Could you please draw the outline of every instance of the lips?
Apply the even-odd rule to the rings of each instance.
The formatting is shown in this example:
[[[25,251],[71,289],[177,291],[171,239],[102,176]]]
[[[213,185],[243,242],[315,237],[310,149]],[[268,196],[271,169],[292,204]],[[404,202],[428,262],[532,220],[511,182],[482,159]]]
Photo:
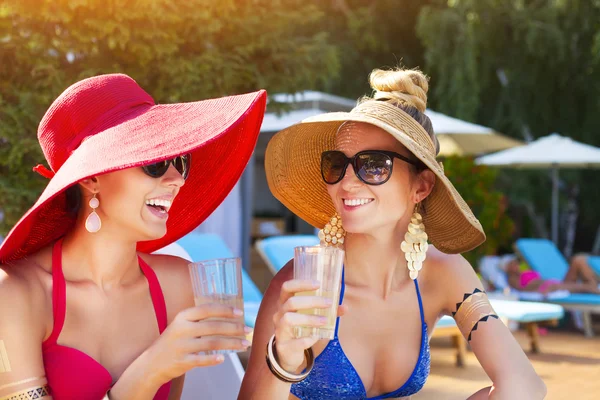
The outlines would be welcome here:
[[[152,214],[161,219],[166,219],[168,216],[168,212],[164,209],[160,207],[156,207],[147,205],[146,207],[147,207]]]

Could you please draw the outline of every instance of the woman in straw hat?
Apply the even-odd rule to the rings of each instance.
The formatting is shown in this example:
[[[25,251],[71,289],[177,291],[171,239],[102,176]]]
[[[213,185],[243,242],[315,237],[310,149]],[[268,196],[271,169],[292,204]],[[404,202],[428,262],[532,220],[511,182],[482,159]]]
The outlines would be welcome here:
[[[265,108],[265,91],[243,95],[190,103],[158,105],[134,80],[120,73],[89,78],[72,85],[54,101],[40,123],[38,137],[50,169],[40,166],[34,169],[51,180],[39,199],[8,234],[0,249],[0,399],[22,399],[179,399],[185,372],[194,367],[216,365],[224,359],[219,355],[201,355],[203,351],[218,349],[245,349],[249,343],[235,337],[244,336],[245,327],[234,320],[240,311],[214,304],[195,307],[186,261],[177,257],[148,254],[173,242],[197,227],[223,200],[239,178],[255,146]],[[221,317],[223,322],[206,322],[208,317]]]
[[[315,338],[294,338],[294,326],[322,326],[325,322],[322,317],[300,314],[301,309],[327,308],[331,301],[321,297],[294,296],[300,292],[315,290],[318,284],[293,279],[293,261],[287,264],[273,280],[263,300],[254,335],[253,349],[267,349],[267,356],[261,351],[253,351],[242,388],[241,399],[380,399],[412,396],[422,388],[429,373],[430,359],[428,340],[436,321],[444,314],[452,314],[494,385],[479,391],[470,398],[535,399],[544,397],[545,387],[508,329],[498,320],[472,267],[458,253],[470,250],[486,240],[481,225],[445,175],[442,166],[435,158],[439,148],[430,121],[425,114],[428,83],[422,72],[411,70],[374,71],[369,78],[375,93],[373,97],[364,99],[349,113],[330,113],[308,119],[277,134],[269,144],[265,158],[268,183],[275,197],[301,218],[322,230],[320,236],[325,245],[344,246],[345,262],[339,299],[341,307],[333,341],[320,341]]]

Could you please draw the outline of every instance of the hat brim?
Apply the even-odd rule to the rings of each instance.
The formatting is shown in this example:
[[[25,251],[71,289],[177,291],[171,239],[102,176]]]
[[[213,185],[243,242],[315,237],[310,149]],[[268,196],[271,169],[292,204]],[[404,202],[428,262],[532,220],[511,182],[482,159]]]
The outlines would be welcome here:
[[[0,247],[0,263],[5,263],[25,257],[63,236],[73,227],[74,219],[67,214],[65,189],[86,178],[132,167],[140,166],[190,153],[193,161],[189,176],[170,209],[166,235],[160,239],[138,243],[138,251],[151,252],[172,243],[195,228],[211,214],[231,191],[243,172],[251,156],[257,141],[266,105],[266,91],[258,91],[253,93],[195,102],[149,106],[128,120],[84,140],[55,174],[36,203],[12,229]]]
[[[468,206],[444,173],[443,167],[430,153],[426,151],[404,132],[380,119],[357,113],[338,112],[324,114],[309,118],[278,133],[270,140],[265,157],[265,167],[269,186],[274,196],[294,213],[310,224],[321,229],[336,211],[321,176],[320,167],[321,152],[335,148],[335,136],[341,124],[350,121],[367,123],[379,127],[394,137],[429,168],[437,177],[433,190],[424,202],[424,223],[431,243],[443,252],[451,254],[469,251],[485,241],[485,235],[481,225]]]

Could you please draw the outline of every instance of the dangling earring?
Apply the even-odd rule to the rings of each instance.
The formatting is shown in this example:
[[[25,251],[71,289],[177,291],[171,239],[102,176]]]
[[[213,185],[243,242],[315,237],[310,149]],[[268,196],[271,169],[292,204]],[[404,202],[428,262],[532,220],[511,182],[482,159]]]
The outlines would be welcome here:
[[[329,223],[326,224],[324,228],[319,231],[318,236],[321,242],[322,246],[339,246],[343,245],[346,232],[345,231],[342,226],[342,220],[339,214],[335,213],[333,217],[331,218]]]
[[[89,205],[92,209],[92,211],[87,218],[85,223],[85,227],[88,232],[93,233],[98,232],[101,228],[101,220],[99,216],[95,211],[99,206],[99,201],[96,196],[96,194],[89,200]]]
[[[417,279],[419,272],[422,268],[423,263],[426,257],[426,252],[428,248],[428,244],[427,241],[428,237],[426,233],[421,214],[419,212],[419,204],[417,204],[408,226],[408,230],[405,235],[405,239],[401,244],[401,248],[405,255],[410,277],[413,280]]]

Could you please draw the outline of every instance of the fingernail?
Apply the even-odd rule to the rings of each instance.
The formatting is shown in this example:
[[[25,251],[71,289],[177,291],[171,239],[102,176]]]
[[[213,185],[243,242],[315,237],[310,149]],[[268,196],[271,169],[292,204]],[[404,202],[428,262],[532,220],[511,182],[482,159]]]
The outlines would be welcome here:
[[[319,281],[313,280],[312,283],[313,286],[320,286],[321,284]]]
[[[243,311],[236,308],[233,310],[233,314],[237,316],[241,316],[243,315]]]
[[[325,303],[329,305],[332,305],[333,304],[333,300],[329,298],[325,298]]]
[[[223,362],[224,360],[224,356],[222,355],[217,355],[215,358],[216,361],[219,362]]]
[[[254,330],[250,327],[246,326],[244,328],[244,332],[246,333],[250,333]]]
[[[323,324],[327,323],[327,318],[325,317],[320,317],[319,320],[320,323]]]
[[[248,347],[252,344],[247,340],[242,340],[242,343],[244,347]]]

